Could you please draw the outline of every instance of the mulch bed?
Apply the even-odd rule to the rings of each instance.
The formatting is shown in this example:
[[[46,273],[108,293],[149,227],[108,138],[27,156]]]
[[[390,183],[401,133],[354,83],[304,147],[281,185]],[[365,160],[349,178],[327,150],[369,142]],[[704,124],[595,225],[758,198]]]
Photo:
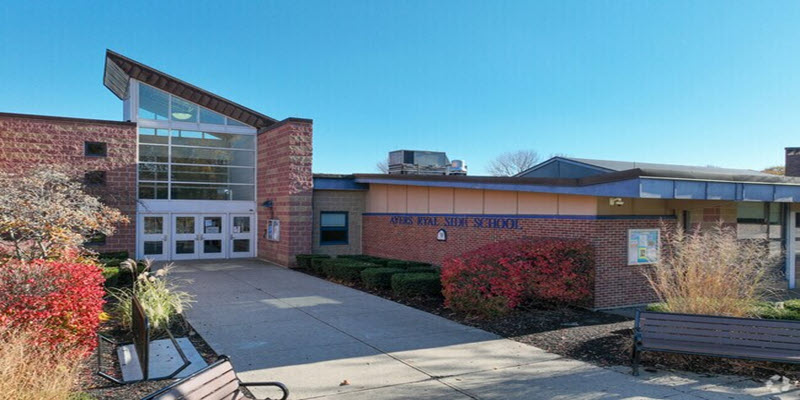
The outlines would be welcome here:
[[[630,366],[633,337],[633,320],[624,316],[574,307],[545,304],[524,304],[514,311],[504,316],[489,320],[472,318],[445,308],[442,297],[402,298],[394,295],[391,291],[368,289],[359,284],[336,282],[366,292],[464,324],[491,332],[503,337],[540,348],[546,351],[601,366]],[[642,354],[642,365],[645,370],[665,370],[688,371],[707,375],[734,374],[761,380],[777,375],[785,376],[793,380],[800,380],[800,365],[727,359],[712,357],[646,352]],[[307,274],[327,279],[311,271],[298,270]]]
[[[142,382],[124,385],[118,385],[95,374],[97,367],[97,351],[96,349],[86,363],[84,370],[81,374],[81,390],[99,400],[132,399],[138,399],[167,385],[173,381],[167,380]],[[217,355],[213,350],[181,316],[171,324],[170,330],[175,337],[188,337],[197,350],[208,364],[217,359]],[[101,325],[100,333],[115,340],[120,343],[130,343],[132,339],[129,331],[122,329],[119,323],[112,319]],[[119,365],[116,350],[110,345],[104,344],[104,352],[103,356],[104,362],[103,370],[110,375],[121,378]],[[151,341],[169,337],[165,335],[151,338]]]

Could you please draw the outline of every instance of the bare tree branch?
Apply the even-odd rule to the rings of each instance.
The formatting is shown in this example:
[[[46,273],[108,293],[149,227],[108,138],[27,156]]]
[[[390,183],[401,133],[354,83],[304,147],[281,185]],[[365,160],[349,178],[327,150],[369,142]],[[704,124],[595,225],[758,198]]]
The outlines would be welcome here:
[[[488,168],[489,173],[494,176],[513,176],[534,166],[540,161],[540,157],[538,153],[532,150],[519,150],[519,151],[503,153],[491,162]]]
[[[387,174],[389,171],[388,163],[388,159],[386,160],[382,160],[377,162],[376,165],[376,169],[380,171],[382,173]]]

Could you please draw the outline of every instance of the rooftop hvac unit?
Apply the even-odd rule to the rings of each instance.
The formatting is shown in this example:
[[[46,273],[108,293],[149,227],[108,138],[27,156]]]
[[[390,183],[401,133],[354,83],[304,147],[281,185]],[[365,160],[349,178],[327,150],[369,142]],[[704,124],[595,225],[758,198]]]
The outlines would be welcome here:
[[[467,165],[465,161],[463,160],[453,160],[451,163],[449,170],[449,174],[452,175],[467,175]]]
[[[396,174],[436,175],[446,175],[449,173],[450,163],[445,152],[441,152],[406,150],[397,150],[389,153],[389,174]]]

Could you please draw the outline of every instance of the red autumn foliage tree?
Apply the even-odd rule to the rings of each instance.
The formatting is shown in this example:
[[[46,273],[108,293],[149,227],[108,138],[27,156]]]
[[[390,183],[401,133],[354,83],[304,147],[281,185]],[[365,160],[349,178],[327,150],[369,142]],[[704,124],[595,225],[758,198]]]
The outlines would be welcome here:
[[[493,243],[444,262],[442,269],[442,283],[446,306],[455,310],[484,317],[494,316],[508,312],[526,300],[539,300],[572,304],[583,304],[589,302],[593,294],[594,274],[594,250],[586,241],[551,239],[520,239]]]
[[[93,350],[96,344],[96,332],[99,325],[99,316],[102,311],[104,290],[102,285],[104,280],[100,268],[94,265],[55,261],[34,260],[30,262],[16,261],[0,266],[0,328],[7,331],[37,332],[32,338],[34,345],[45,345],[64,354],[84,355]]]

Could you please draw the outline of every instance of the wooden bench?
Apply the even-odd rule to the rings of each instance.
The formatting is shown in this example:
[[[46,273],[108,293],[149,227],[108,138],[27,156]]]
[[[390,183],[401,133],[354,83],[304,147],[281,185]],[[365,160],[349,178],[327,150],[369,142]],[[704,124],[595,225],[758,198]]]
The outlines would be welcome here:
[[[641,351],[653,351],[742,359],[791,363],[800,363],[800,321],[793,321],[756,319],[637,311],[634,330],[633,366],[633,375],[638,375]]]
[[[229,358],[223,355],[215,362],[201,370],[194,373],[187,377],[177,381],[166,387],[146,396],[140,400],[230,400],[251,399],[242,393],[241,388],[252,386],[273,386],[279,388],[283,393],[281,400],[286,400],[290,393],[284,384],[277,382],[259,382],[245,383],[240,381],[236,374]]]
[[[166,331],[172,343],[182,360],[182,365],[167,376],[155,377],[150,377],[149,371],[150,337],[150,326],[149,321],[140,302],[136,296],[132,296],[131,301],[131,330],[133,338],[133,345],[142,373],[142,379],[125,381],[107,374],[101,370],[103,362],[102,360],[103,346],[104,342],[116,346],[121,345],[112,339],[98,333],[97,364],[97,375],[109,380],[118,384],[127,384],[149,380],[160,380],[173,378],[191,364],[190,363],[180,346],[168,329]]]

